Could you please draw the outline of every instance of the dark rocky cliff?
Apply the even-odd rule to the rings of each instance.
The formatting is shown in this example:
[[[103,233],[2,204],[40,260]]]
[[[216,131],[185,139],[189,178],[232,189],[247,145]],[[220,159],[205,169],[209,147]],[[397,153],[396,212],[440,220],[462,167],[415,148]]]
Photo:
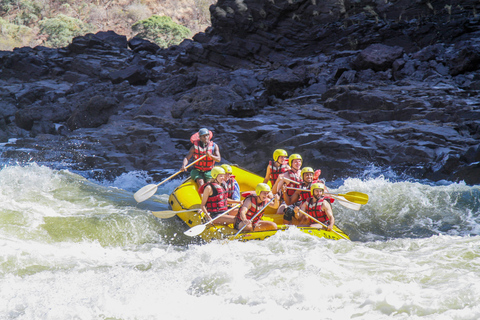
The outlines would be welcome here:
[[[328,180],[340,177],[355,176],[374,166],[417,178],[463,180],[470,184],[480,184],[480,23],[478,1],[419,1],[221,0],[211,8],[212,27],[177,47],[161,50],[151,43],[106,32],[76,38],[68,47],[56,50],[41,47],[16,49],[12,52],[0,52],[0,141],[7,142],[1,150],[3,159],[69,164],[80,169],[102,169],[113,175],[136,169],[154,172],[178,168],[190,145],[189,136],[203,126],[214,130],[214,140],[219,144],[223,158],[262,174],[266,164],[274,149],[281,148],[302,154],[305,164],[322,169],[322,176]]]

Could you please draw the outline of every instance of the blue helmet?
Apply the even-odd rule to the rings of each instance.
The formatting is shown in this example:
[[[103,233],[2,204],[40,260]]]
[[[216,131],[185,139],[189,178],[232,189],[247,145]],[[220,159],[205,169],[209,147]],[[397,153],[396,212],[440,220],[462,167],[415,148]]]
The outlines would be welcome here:
[[[201,136],[205,135],[209,135],[209,130],[206,128],[202,128],[198,131],[198,135]]]

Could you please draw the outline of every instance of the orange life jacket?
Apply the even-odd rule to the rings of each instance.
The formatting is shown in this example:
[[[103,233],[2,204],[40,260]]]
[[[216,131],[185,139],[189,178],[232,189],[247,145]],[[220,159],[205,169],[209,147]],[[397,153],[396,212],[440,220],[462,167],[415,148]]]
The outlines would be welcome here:
[[[215,147],[215,143],[211,141],[209,143],[206,147],[202,147],[199,142],[200,141],[195,141],[193,142],[194,146],[194,158],[195,160],[206,154],[207,149],[211,154],[214,154]],[[207,156],[207,157],[198,162],[194,165],[195,168],[201,171],[209,171],[214,167],[215,161]]]

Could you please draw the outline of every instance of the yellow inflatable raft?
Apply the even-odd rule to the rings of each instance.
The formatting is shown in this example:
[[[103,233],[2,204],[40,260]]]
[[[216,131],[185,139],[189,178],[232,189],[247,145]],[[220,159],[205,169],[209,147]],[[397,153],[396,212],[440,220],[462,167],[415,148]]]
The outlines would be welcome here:
[[[199,236],[206,241],[210,241],[214,239],[237,239],[241,241],[256,240],[263,240],[281,231],[287,230],[289,226],[283,224],[283,215],[276,214],[275,209],[268,207],[265,210],[262,220],[274,221],[278,225],[278,230],[241,233],[234,237],[237,232],[231,224],[227,227],[219,226],[208,226],[203,233]],[[201,200],[196,183],[189,178],[173,191],[169,197],[169,206],[176,211],[182,211],[194,208],[200,208]],[[239,185],[241,192],[254,190],[257,184],[263,182],[263,178],[237,166],[232,165],[233,174]],[[298,227],[299,230],[311,235],[335,240],[344,239],[349,239],[345,233],[335,226],[333,231],[329,231],[308,227]],[[176,215],[185,222],[190,228],[201,224],[205,222],[195,210],[188,212],[181,212]]]

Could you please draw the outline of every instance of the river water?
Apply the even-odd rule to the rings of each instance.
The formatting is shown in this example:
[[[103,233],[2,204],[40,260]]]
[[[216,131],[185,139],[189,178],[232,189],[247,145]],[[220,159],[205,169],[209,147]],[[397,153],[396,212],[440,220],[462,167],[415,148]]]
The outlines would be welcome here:
[[[263,241],[202,243],[183,235],[183,225],[174,219],[159,220],[153,217],[149,210],[167,210],[167,196],[181,180],[167,182],[150,201],[137,205],[131,195],[150,180],[141,173],[126,174],[113,181],[89,181],[76,173],[35,165],[5,166],[0,171],[0,319],[318,319],[480,319],[480,187],[456,183],[433,183],[392,180],[381,175],[337,182],[330,190],[340,192],[356,191],[368,193],[371,201],[358,212],[333,204],[337,223],[354,241],[316,239],[293,228]]]

